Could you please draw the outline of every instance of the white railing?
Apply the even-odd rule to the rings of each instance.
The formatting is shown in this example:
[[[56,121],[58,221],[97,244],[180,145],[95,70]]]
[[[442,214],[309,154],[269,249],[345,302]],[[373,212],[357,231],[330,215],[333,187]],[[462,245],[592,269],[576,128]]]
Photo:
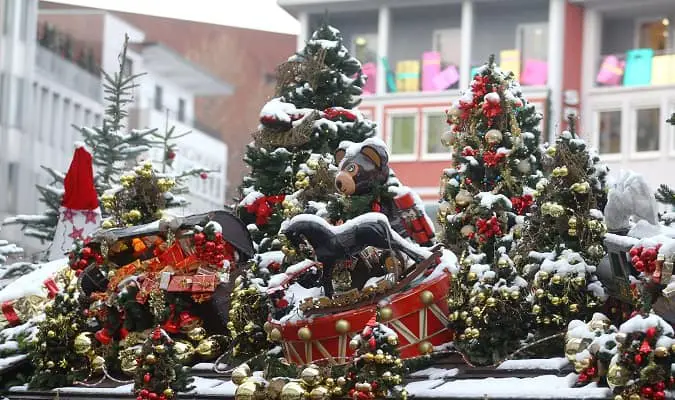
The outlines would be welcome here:
[[[63,58],[51,51],[40,46],[36,46],[36,64],[39,71],[44,73],[52,79],[67,87],[72,89],[98,102],[102,99],[101,79],[95,76],[69,61]]]

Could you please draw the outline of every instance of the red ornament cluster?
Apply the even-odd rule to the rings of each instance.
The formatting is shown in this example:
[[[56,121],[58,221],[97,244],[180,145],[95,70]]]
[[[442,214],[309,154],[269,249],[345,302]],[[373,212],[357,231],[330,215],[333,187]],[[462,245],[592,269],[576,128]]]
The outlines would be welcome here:
[[[597,360],[594,358],[590,358],[590,365],[581,371],[578,376],[577,381],[580,384],[586,384],[594,380],[597,376],[598,371],[597,370]]]
[[[502,231],[501,226],[496,216],[492,216],[491,218],[487,219],[479,218],[476,223],[476,228],[477,226],[479,236],[479,240],[485,241],[490,238],[496,236],[502,236]]]
[[[654,350],[654,346],[657,340],[658,331],[656,327],[651,327],[646,329],[644,337],[635,353],[634,347],[628,351],[624,352],[622,356],[624,362],[628,362],[632,361],[637,368],[645,368],[652,357],[652,353]],[[646,382],[640,385],[640,393],[643,399],[658,400],[665,400],[666,380],[661,380],[656,382]],[[670,377],[668,381],[671,387],[673,384],[673,377]]]
[[[356,121],[357,117],[355,114],[343,108],[337,107],[331,107],[324,110],[324,116],[328,119],[334,121],[340,118],[344,120],[349,122]]]
[[[467,146],[462,150],[461,155],[464,157],[475,156],[476,154],[476,150],[469,146]]]
[[[234,263],[234,249],[231,244],[223,239],[222,233],[218,232],[214,233],[212,238],[208,238],[206,234],[199,232],[194,235],[195,254],[199,260],[203,261],[212,266],[222,267],[225,260],[229,261],[230,263]]]
[[[633,265],[637,271],[642,272],[652,273],[656,270],[657,262],[658,252],[662,244],[658,244],[654,247],[650,247],[646,248],[642,246],[632,247],[629,253],[631,257],[631,261]]]
[[[515,197],[511,198],[512,207],[515,212],[519,215],[523,215],[530,210],[529,209],[533,203],[533,198],[529,193],[519,197]]]
[[[483,160],[486,166],[490,167],[494,167],[498,165],[505,157],[505,153],[490,151],[485,151],[483,154]]]
[[[252,203],[245,206],[247,212],[251,214],[255,214],[256,218],[256,225],[260,226],[268,224],[269,219],[273,213],[273,209],[274,205],[284,202],[285,195],[277,195],[275,196],[262,196],[257,199]]]
[[[93,263],[101,265],[104,261],[103,255],[88,246],[88,241],[85,242],[80,242],[75,244],[76,248],[69,253],[69,265],[71,269],[75,271],[78,276],[86,267]]]

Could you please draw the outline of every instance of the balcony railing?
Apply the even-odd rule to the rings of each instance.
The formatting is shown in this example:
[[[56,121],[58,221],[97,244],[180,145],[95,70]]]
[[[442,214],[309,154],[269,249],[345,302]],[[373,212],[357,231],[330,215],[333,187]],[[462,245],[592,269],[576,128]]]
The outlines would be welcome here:
[[[651,86],[675,84],[675,50],[657,51],[647,48],[630,50],[624,53],[613,54],[601,56],[596,70],[595,87],[618,87]]]
[[[51,51],[41,46],[36,46],[36,62],[38,69],[45,73],[49,77],[55,81],[84,95],[96,101],[101,101],[102,96],[101,79]]]

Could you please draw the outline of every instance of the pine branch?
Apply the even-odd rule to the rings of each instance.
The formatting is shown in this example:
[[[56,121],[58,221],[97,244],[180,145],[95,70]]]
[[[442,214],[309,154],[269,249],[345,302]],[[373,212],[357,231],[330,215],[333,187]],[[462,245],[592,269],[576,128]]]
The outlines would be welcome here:
[[[668,120],[665,121],[668,123],[675,126],[675,114],[674,112]]]
[[[655,194],[656,200],[661,203],[675,207],[675,191],[671,188],[665,184],[661,184],[657,190]]]

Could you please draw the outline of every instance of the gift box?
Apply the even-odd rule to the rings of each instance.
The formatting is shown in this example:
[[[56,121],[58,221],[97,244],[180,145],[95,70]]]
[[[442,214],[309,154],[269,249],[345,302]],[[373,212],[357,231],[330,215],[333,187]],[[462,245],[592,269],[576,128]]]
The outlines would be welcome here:
[[[500,52],[500,68],[505,72],[513,72],[515,79],[519,80],[521,70],[520,55],[520,50],[504,50]]]
[[[666,55],[661,55],[653,57],[652,62],[651,85],[667,84],[675,84],[675,55],[671,54]]]
[[[42,297],[35,295],[31,295],[19,299],[3,302],[0,306],[2,312],[0,315],[0,330],[9,327],[18,325],[26,322],[30,319],[41,313],[45,305],[49,302],[48,298]]]
[[[653,49],[647,48],[642,49],[637,49],[626,51],[626,59],[624,79],[624,86],[634,86],[647,85],[651,82],[652,60],[654,53]]]
[[[423,61],[422,88],[423,91],[433,91],[442,90],[446,88],[440,88],[433,82],[440,73],[441,69],[441,56],[439,52],[435,52],[424,52],[422,57]]]
[[[374,94],[376,91],[377,67],[375,63],[370,62],[363,65],[362,70],[363,74],[366,75],[366,83],[363,89],[363,94]]]
[[[409,60],[407,61],[399,61],[396,66],[396,85],[399,92],[415,92],[419,90],[420,66],[420,62],[416,60]]]
[[[597,83],[610,86],[616,86],[621,84],[624,72],[624,62],[614,55],[611,55],[604,58],[597,76],[596,81]]]
[[[191,293],[210,292],[214,292],[218,283],[216,275],[173,275],[169,281],[167,289],[168,292],[187,292]]]

